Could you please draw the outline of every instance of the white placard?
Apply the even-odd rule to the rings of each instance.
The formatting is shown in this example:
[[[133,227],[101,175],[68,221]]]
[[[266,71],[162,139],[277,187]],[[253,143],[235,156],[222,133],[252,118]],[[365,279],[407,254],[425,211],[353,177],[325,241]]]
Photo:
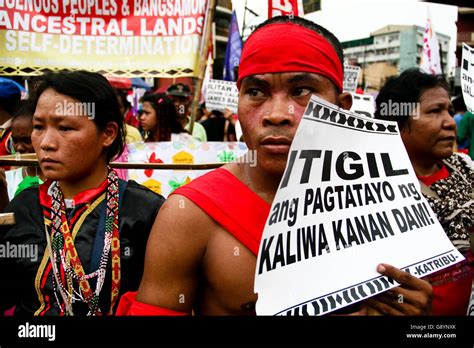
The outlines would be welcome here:
[[[353,101],[352,106],[350,110],[351,111],[356,113],[367,117],[372,118],[374,117],[375,108],[374,97],[371,95],[364,95],[352,93]]]
[[[206,97],[206,107],[208,111],[217,110],[223,112],[226,108],[230,109],[233,113],[237,114],[238,94],[238,90],[235,82],[219,80],[210,79],[207,86]]]
[[[396,123],[371,119],[343,110],[313,95],[306,109],[292,144],[286,169],[272,205],[262,238],[256,267],[255,290],[258,295],[256,310],[258,315],[320,315],[339,309],[397,286],[396,282],[375,272],[378,263],[387,263],[407,271],[418,277],[422,277],[465,259],[449,240],[428,204],[420,193],[419,184],[399,134]]]
[[[344,65],[344,75],[343,90],[349,92],[355,92],[357,88],[359,79],[360,71],[361,73],[361,68],[357,66],[348,65]]]
[[[461,84],[464,101],[468,110],[472,113],[474,113],[474,83],[473,85],[474,77],[474,49],[467,45],[468,44],[463,43],[462,63],[461,70]]]

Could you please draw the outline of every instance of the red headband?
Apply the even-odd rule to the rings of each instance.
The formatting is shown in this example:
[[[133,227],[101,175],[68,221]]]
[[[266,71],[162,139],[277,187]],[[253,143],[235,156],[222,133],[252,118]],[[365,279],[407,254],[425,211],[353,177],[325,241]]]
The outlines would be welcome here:
[[[341,93],[342,92],[343,80],[343,69],[335,49],[326,39],[312,30],[293,23],[275,23],[263,27],[250,36],[244,45],[239,67],[237,85],[239,89],[244,78],[252,75],[269,73],[290,72],[308,72],[322,75],[330,79]]]

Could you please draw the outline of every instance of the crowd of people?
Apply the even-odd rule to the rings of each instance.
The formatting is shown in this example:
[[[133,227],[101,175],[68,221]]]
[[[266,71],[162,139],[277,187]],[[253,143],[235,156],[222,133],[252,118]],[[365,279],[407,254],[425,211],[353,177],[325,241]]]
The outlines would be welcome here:
[[[37,246],[37,259],[0,258],[0,314],[40,315],[255,315],[254,280],[258,249],[267,217],[285,169],[290,147],[308,101],[313,94],[348,111],[352,103],[351,94],[343,91],[343,52],[340,42],[331,32],[313,22],[297,17],[278,16],[268,20],[257,27],[244,44],[238,72],[238,118],[247,147],[257,153],[257,166],[241,162],[229,163],[198,178],[178,189],[167,199],[134,182],[121,180],[108,164],[120,155],[127,143],[170,141],[184,136],[203,141],[235,141],[235,121],[232,112],[201,109],[202,118],[191,127],[190,113],[191,93],[189,86],[173,83],[165,93],[153,93],[142,96],[138,130],[124,122],[130,106],[125,94],[112,88],[101,74],[82,71],[47,73],[36,82],[27,101],[22,103],[17,92],[0,99],[0,154],[35,152],[40,166],[0,170],[0,210],[15,214],[16,224],[0,226],[0,244]],[[386,263],[374,265],[379,273],[397,281],[400,285],[351,307],[342,313],[353,315],[467,315],[474,274],[473,238],[474,232],[474,171],[470,156],[452,153],[457,139],[461,142],[473,135],[473,114],[464,113],[457,133],[449,86],[442,76],[425,74],[417,70],[408,70],[386,82],[376,98],[377,110],[386,103],[419,103],[418,117],[411,114],[383,115],[376,110],[375,118],[392,120],[398,123],[400,134],[424,195],[453,244],[465,257],[464,261],[422,279]],[[94,104],[94,117],[86,113],[70,115],[58,112],[57,105],[66,103]],[[473,155],[471,142],[469,155]]]

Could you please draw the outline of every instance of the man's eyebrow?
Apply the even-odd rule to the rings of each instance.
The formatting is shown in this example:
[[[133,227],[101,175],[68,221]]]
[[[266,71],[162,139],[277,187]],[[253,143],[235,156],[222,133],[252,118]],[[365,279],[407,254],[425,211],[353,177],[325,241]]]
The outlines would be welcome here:
[[[437,108],[442,107],[443,107],[447,105],[445,102],[439,101],[434,101],[428,104],[428,108],[439,107]],[[452,106],[451,102],[448,106],[448,108],[452,107]]]
[[[309,80],[318,81],[318,80],[319,79],[312,74],[306,73],[302,73],[291,77],[291,78],[288,79],[288,83],[292,83],[291,84]]]
[[[270,85],[268,81],[258,78],[254,76],[249,76],[244,79],[243,83],[257,85],[261,87],[267,87]]]

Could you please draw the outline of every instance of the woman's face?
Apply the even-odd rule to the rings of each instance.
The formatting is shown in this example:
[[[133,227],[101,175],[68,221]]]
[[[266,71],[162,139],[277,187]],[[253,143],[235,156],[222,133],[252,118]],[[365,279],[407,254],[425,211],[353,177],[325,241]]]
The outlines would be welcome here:
[[[157,129],[158,125],[156,112],[153,108],[150,102],[144,102],[142,108],[142,113],[140,117],[140,123],[143,130],[148,132],[152,132]]]
[[[420,97],[419,102],[419,113],[411,118],[409,126],[405,130],[401,132],[401,136],[409,155],[412,160],[418,159],[423,160],[429,159],[437,161],[451,156],[453,152],[453,146],[456,135],[456,125],[453,116],[453,108],[447,91],[441,87],[434,87],[423,92]]]
[[[110,135],[106,132],[100,132],[94,121],[90,119],[86,113],[68,112],[81,102],[68,96],[60,94],[52,89],[47,89],[40,95],[33,117],[33,131],[31,135],[32,142],[43,172],[48,179],[60,181],[66,181],[83,180],[96,171],[98,165],[105,165],[105,156],[104,147],[110,146],[115,138],[117,133]]]

